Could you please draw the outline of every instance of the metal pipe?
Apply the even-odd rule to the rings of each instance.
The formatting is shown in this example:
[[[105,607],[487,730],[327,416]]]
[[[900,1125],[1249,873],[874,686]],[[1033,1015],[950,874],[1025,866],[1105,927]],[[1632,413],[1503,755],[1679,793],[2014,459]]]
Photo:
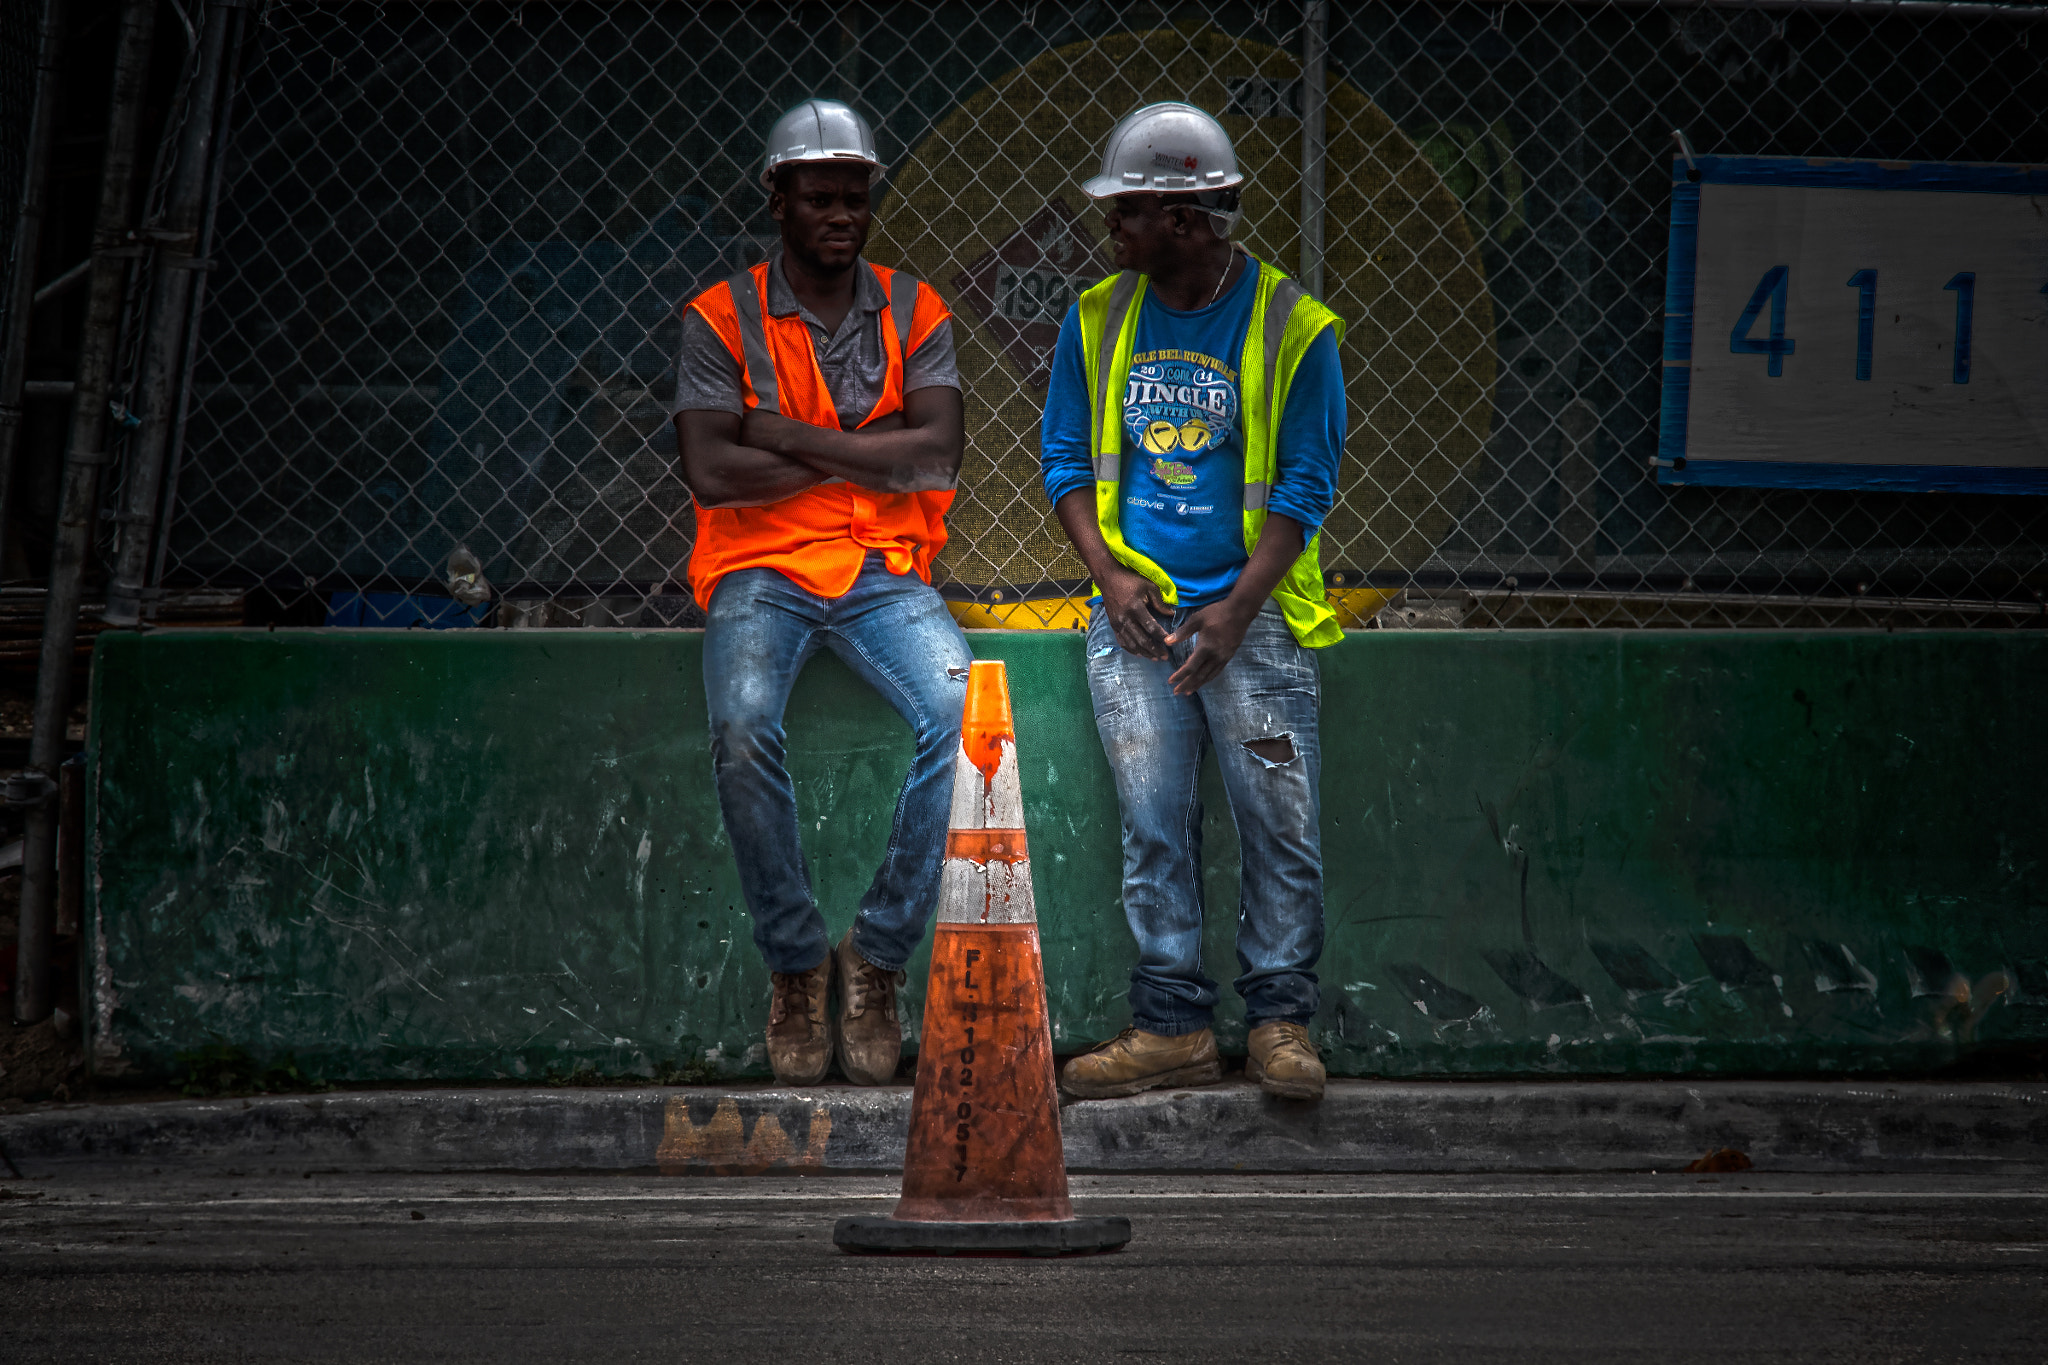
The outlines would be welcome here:
[[[89,258],[69,268],[47,283],[35,289],[32,299],[33,306],[38,306],[65,293],[85,281],[90,272],[91,262]]]
[[[132,243],[136,159],[156,15],[156,0],[123,0],[103,158],[100,205],[93,240],[93,264],[49,578],[27,778],[20,788],[45,788],[27,801],[14,1016],[18,1023],[35,1023],[48,1015],[55,1004],[50,964],[56,902],[56,812],[53,775],[62,755],[83,576],[97,515],[100,471],[108,462],[109,397],[127,265],[142,249]]]
[[[200,330],[209,283],[206,270],[195,273],[194,290],[185,325],[177,402],[151,544],[145,588],[152,591],[160,585],[176,502],[192,396]],[[234,107],[244,53],[249,39],[249,12],[256,7],[257,0],[235,0],[237,9],[227,42],[227,64],[217,105],[211,172],[204,202],[198,251],[201,258],[211,259]]]
[[[1324,0],[1310,0],[1304,5],[1301,100],[1302,126],[1301,161],[1302,166],[1299,283],[1311,296],[1323,296],[1326,157],[1325,125],[1327,34],[1327,5]]]
[[[165,459],[175,422],[182,355],[197,272],[205,265],[199,254],[199,231],[217,122],[216,101],[221,85],[233,4],[213,0],[203,20],[197,69],[190,87],[177,158],[158,231],[150,235],[161,244],[132,411],[142,420],[130,443],[115,562],[101,619],[114,626],[133,626],[141,621]]]
[[[33,285],[40,249],[40,230],[46,207],[48,171],[55,124],[66,0],[45,0],[39,46],[36,94],[23,169],[23,179],[8,300],[4,356],[0,356],[0,563],[4,563],[6,524],[15,455],[20,434],[27,348],[34,306],[43,296]]]

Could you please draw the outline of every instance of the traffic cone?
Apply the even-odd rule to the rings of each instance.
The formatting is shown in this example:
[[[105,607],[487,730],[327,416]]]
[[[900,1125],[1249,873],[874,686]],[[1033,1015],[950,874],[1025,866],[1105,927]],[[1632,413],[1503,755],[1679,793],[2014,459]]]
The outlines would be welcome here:
[[[1002,1252],[1045,1255],[1113,1250],[1130,1240],[1126,1218],[1073,1216],[1062,1151],[1050,1032],[1005,668],[999,661],[971,665],[925,1005],[901,1200],[891,1218],[841,1218],[833,1232],[836,1245],[855,1252]]]

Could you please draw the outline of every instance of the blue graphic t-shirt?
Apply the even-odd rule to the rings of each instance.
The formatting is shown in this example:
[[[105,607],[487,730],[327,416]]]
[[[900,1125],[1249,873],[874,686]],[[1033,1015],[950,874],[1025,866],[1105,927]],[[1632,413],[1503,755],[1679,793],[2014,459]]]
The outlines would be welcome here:
[[[1227,293],[1206,308],[1185,312],[1166,308],[1148,289],[1141,304],[1129,379],[1123,399],[1120,522],[1125,540],[1174,579],[1183,606],[1201,606],[1227,597],[1248,558],[1242,533],[1244,467],[1237,360],[1256,294],[1257,268],[1249,261]],[[1312,345],[1291,386],[1279,430],[1276,479],[1267,509],[1294,518],[1313,536],[1332,504],[1345,427],[1343,383],[1334,336],[1326,330]],[[1042,475],[1049,500],[1094,484],[1089,451],[1089,399],[1077,307],[1070,309],[1058,339],[1042,429]]]

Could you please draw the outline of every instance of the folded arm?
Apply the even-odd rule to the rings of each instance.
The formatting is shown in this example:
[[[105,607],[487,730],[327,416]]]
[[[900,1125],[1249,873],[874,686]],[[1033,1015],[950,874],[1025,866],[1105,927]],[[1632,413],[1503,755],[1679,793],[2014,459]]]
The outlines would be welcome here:
[[[734,508],[766,505],[791,497],[821,483],[830,477],[801,461],[746,444],[742,438],[742,418],[739,414],[716,410],[687,410],[676,413],[675,420],[683,478],[699,505],[709,508]]]
[[[908,394],[903,411],[875,419],[853,433],[821,427],[753,409],[745,415],[709,410],[684,410],[675,417],[683,476],[699,504],[706,507],[766,506],[838,477],[878,492],[897,493],[951,488],[956,480],[964,446],[964,412],[959,390],[937,385]]]
[[[756,409],[749,412],[740,424],[743,443],[818,472],[821,477],[837,477],[878,492],[895,493],[942,490],[955,486],[964,446],[964,418],[961,391],[944,385],[917,389],[906,395],[901,414],[879,419],[851,432],[812,425]]]

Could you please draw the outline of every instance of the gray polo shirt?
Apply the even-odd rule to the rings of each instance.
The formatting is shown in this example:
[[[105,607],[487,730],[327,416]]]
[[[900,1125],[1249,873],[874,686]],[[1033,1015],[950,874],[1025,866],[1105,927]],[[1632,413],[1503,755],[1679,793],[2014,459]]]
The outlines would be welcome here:
[[[871,412],[883,393],[888,368],[880,329],[889,299],[863,261],[855,270],[855,302],[835,333],[828,334],[821,322],[798,302],[785,277],[779,251],[769,262],[766,307],[776,317],[798,316],[809,326],[819,368],[844,430],[852,430]],[[684,309],[673,412],[693,409],[745,414],[743,367],[695,309]],[[903,392],[938,386],[961,388],[949,320],[942,321],[905,360]]]

